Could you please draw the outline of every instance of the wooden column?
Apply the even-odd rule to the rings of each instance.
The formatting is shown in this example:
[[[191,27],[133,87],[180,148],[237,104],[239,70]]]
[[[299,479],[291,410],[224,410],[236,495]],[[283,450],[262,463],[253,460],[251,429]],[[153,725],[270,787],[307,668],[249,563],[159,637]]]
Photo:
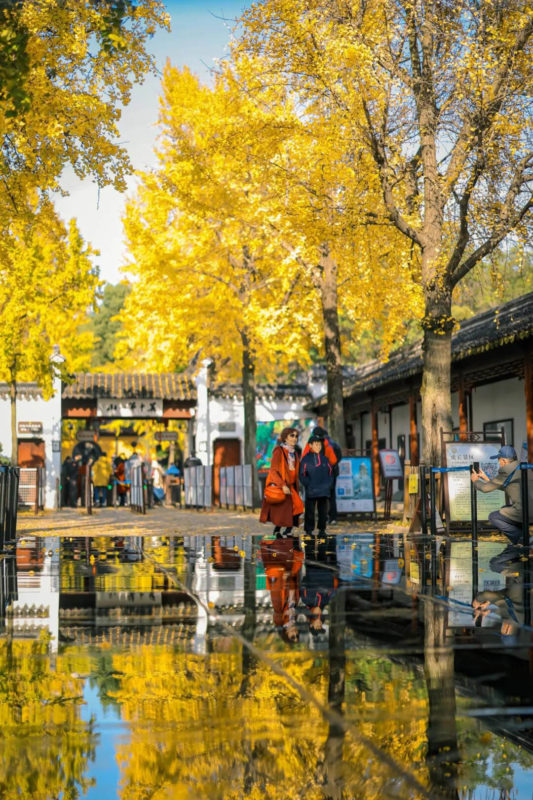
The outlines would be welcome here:
[[[524,364],[524,382],[526,410],[526,427],[528,454],[528,462],[533,464],[533,358],[530,356],[526,356]],[[518,452],[521,442],[516,442]]]
[[[412,394],[409,397],[409,406],[410,428],[409,438],[410,444],[410,462],[412,466],[419,466],[419,453],[417,431],[417,400],[416,395]]]
[[[378,452],[379,448],[378,425],[378,414],[373,400],[372,402],[371,409],[371,451],[374,476],[374,486],[376,499],[378,497],[380,484],[379,459]]]
[[[466,441],[468,429],[467,397],[467,394],[465,390],[463,380],[461,379],[458,390],[459,408],[459,425],[460,441]]]

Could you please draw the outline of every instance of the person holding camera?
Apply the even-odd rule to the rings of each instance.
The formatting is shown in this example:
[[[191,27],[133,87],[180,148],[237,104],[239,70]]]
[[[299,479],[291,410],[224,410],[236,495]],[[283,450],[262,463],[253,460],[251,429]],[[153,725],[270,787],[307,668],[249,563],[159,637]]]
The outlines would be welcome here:
[[[497,511],[490,512],[488,519],[490,523],[501,532],[514,544],[518,544],[522,538],[521,474],[515,449],[509,445],[503,445],[497,454],[490,459],[498,459],[499,468],[496,476],[490,479],[482,469],[472,470],[471,479],[477,490],[487,493],[496,490],[503,490],[506,494],[507,503]],[[529,521],[533,520],[533,499],[530,484],[529,487]]]

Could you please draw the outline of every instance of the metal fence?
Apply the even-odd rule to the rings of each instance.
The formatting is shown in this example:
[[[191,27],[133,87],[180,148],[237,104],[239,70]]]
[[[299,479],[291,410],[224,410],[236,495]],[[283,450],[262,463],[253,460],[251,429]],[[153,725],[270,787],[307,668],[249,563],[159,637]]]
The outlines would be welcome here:
[[[45,498],[45,467],[36,467],[30,468],[19,468],[18,499],[18,505],[25,507],[33,507],[36,512],[44,508]]]
[[[184,481],[185,507],[204,508],[210,508],[212,505],[212,498],[213,494],[212,483],[213,468],[210,466],[197,465],[184,468]]]
[[[16,539],[17,503],[19,480],[19,469],[15,467],[0,466],[0,550],[15,543]]]
[[[144,482],[144,471],[142,463],[137,465],[132,466],[130,474],[130,498],[129,500],[132,511],[144,514],[146,510],[146,502]]]
[[[252,467],[248,464],[243,465],[224,467],[220,467],[220,506],[232,507],[253,508],[252,473]]]

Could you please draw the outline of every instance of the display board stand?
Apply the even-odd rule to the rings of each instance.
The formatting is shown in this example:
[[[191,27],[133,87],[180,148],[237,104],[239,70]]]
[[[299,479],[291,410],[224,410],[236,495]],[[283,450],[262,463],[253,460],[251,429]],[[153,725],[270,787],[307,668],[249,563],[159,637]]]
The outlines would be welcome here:
[[[497,463],[493,457],[504,442],[503,430],[498,440],[492,431],[489,440],[484,432],[468,431],[445,431],[441,430],[441,462],[444,467],[468,466],[478,461],[483,469],[490,477],[491,470],[497,470]],[[468,472],[453,472],[444,474],[443,484],[446,525],[448,533],[453,529],[460,531],[472,526],[472,516],[470,496],[470,476]],[[477,495],[477,522],[482,524],[487,521],[490,511],[499,509],[505,502],[505,492],[496,491]]]
[[[353,449],[342,449],[342,459],[339,463],[339,473],[336,486],[336,498],[338,514],[347,515],[355,515],[366,518],[377,519],[372,458],[364,451]]]

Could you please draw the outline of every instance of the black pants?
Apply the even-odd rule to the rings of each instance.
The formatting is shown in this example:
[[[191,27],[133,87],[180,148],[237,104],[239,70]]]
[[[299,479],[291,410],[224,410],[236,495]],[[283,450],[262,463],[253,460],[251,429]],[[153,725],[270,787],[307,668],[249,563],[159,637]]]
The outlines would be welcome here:
[[[310,498],[306,497],[305,501],[304,524],[304,531],[309,534],[313,532],[315,525],[315,508],[316,506],[318,517],[318,530],[321,532],[326,530],[329,497]]]

